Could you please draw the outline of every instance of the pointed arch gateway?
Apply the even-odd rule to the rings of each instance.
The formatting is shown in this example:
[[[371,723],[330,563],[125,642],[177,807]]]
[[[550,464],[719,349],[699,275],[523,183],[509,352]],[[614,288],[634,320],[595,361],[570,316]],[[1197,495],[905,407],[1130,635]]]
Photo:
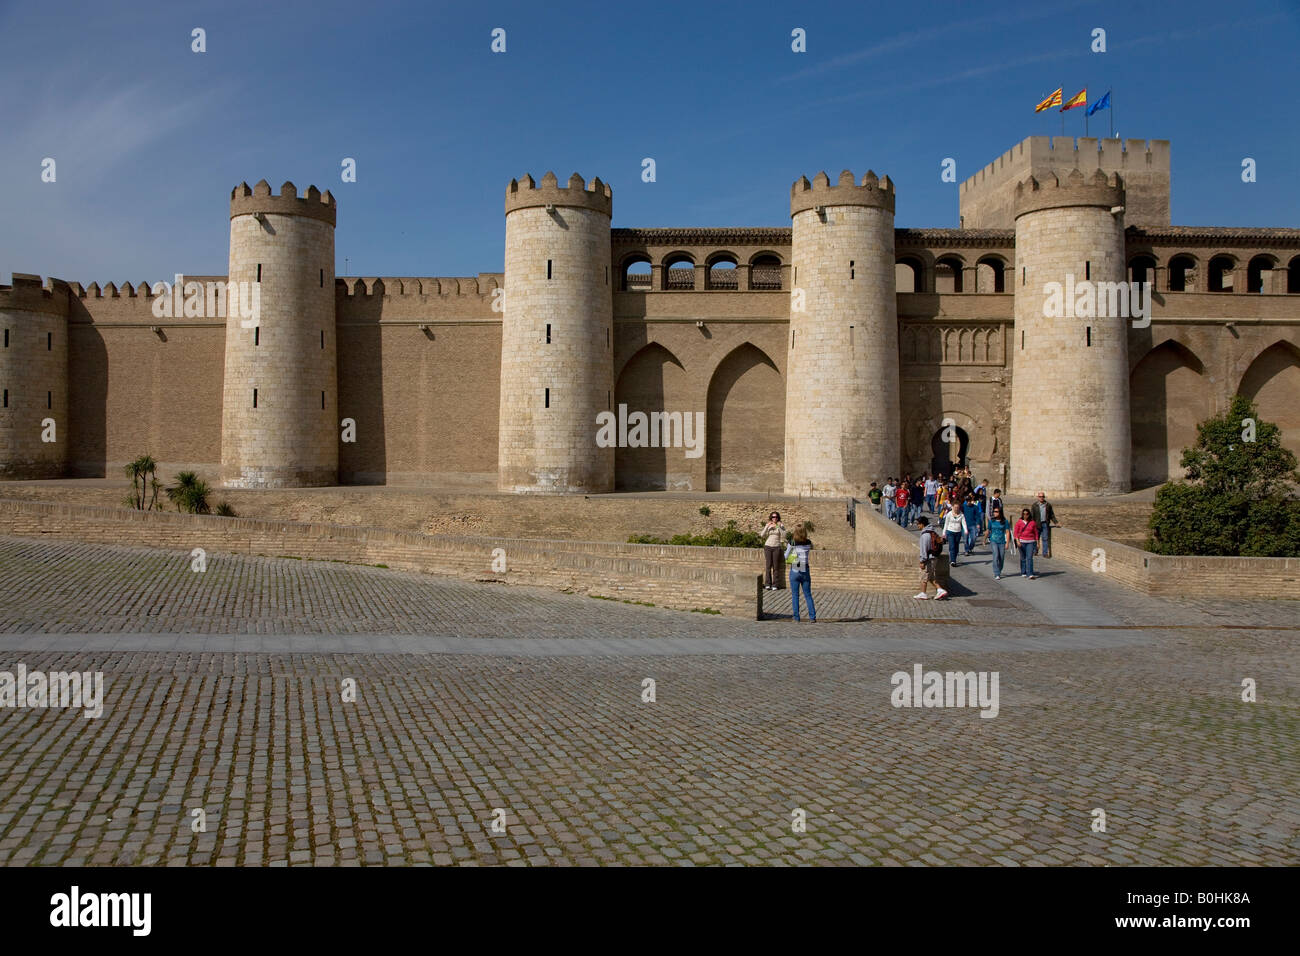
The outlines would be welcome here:
[[[1204,364],[1186,345],[1173,339],[1166,339],[1139,360],[1130,374],[1130,401],[1132,484],[1135,489],[1160,484],[1182,476],[1181,459],[1183,449],[1195,443],[1198,424],[1212,413],[1211,392],[1204,378]]]
[[[1279,340],[1261,352],[1252,362],[1242,377],[1237,392],[1255,402],[1257,414],[1263,420],[1279,425],[1283,445],[1300,457],[1300,346],[1288,340]]]
[[[747,342],[736,347],[722,359],[710,379],[707,394],[706,487],[708,491],[751,491],[783,488],[784,478],[785,387],[783,377],[774,361],[763,350]]]
[[[650,342],[637,351],[625,364],[616,381],[611,411],[617,414],[620,404],[626,405],[629,413],[639,411],[646,413],[673,411],[685,412],[691,407],[687,377],[683,364],[674,353],[658,342]],[[689,463],[680,448],[661,447],[615,448],[615,490],[661,490],[689,487]]]

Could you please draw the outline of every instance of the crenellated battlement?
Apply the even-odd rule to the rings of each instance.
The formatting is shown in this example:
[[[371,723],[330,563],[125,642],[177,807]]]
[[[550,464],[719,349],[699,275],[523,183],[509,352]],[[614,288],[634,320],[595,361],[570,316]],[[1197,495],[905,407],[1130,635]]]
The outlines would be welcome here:
[[[450,299],[458,297],[483,299],[492,296],[495,290],[504,287],[504,275],[500,273],[484,273],[474,277],[340,277],[335,280],[336,296],[350,298],[368,298],[372,297],[403,298]]]
[[[1032,168],[1051,166],[1057,169],[1077,169],[1087,171],[1095,167],[1113,171],[1118,167],[1168,172],[1170,168],[1170,140],[1161,140],[1037,136],[1026,138],[959,184],[962,194],[998,176],[1018,164]]]
[[[1033,136],[1026,138],[959,184],[960,223],[964,228],[987,229],[1009,229],[1014,225],[1016,185],[1048,169],[1062,179],[1077,169],[1088,177],[1098,170],[1106,174],[1118,173],[1122,177],[1126,198],[1125,223],[1150,228],[1166,228],[1170,222],[1170,142],[1165,140]]]
[[[1110,209],[1123,206],[1125,194],[1123,181],[1117,173],[1107,174],[1098,168],[1089,176],[1076,168],[1063,177],[1050,169],[1039,171],[1017,184],[1014,195],[1015,217],[1043,209],[1092,206]]]
[[[151,283],[141,282],[135,285],[125,281],[121,285],[110,282],[101,287],[97,282],[93,282],[87,287],[78,282],[68,282],[66,284],[71,294],[80,299],[93,298],[91,299],[124,297],[135,298],[149,298],[153,296]],[[172,279],[164,280],[170,284]]]
[[[8,310],[65,316],[68,310],[68,285],[57,279],[48,279],[43,282],[40,276],[13,272],[11,285],[0,285],[0,310]]]
[[[251,188],[243,181],[231,191],[231,219],[241,215],[274,214],[311,218],[327,223],[332,226],[336,224],[336,200],[328,190],[322,193],[312,184],[300,198],[296,187],[290,180],[282,184],[279,195],[273,195],[269,184],[264,178]]]
[[[822,170],[811,181],[801,176],[791,187],[791,216],[819,206],[847,205],[872,207],[886,210],[892,214],[895,210],[895,188],[889,177],[878,178],[874,172],[869,170],[859,182],[855,182],[853,173],[847,169],[842,171],[836,184],[832,186],[828,175]]]
[[[574,208],[584,208],[612,216],[612,188],[597,177],[586,183],[576,171],[569,179],[566,187],[560,187],[554,172],[548,171],[539,184],[528,174],[519,179],[512,179],[506,189],[505,214],[519,209],[551,205]]]

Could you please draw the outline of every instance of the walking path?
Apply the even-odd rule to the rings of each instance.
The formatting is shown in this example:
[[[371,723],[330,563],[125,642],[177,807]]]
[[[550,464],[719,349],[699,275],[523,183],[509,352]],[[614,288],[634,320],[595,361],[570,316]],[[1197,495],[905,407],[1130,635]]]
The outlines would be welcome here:
[[[1054,560],[1043,579],[992,581],[985,554],[957,568],[950,601],[814,592],[829,614],[888,613],[888,617],[802,625],[677,612],[547,591],[332,563],[209,554],[207,572],[191,572],[188,553],[0,538],[0,670],[103,672],[102,715],[92,720],[66,708],[0,706],[0,865],[669,864],[1289,865],[1300,859],[1300,676],[1297,602],[1162,601]],[[968,706],[896,707],[895,679],[917,667],[998,674],[997,712]],[[1242,702],[1243,677],[1258,681],[1258,703]],[[1106,810],[1106,832],[1093,832],[1094,809]],[[806,812],[807,832],[792,831],[793,811]],[[194,811],[202,809],[207,829],[194,833]]]

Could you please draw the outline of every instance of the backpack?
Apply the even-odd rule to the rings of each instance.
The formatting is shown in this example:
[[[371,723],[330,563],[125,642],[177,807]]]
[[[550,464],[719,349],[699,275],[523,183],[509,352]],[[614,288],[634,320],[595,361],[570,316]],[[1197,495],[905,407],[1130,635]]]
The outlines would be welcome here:
[[[943,546],[942,541],[932,528],[927,528],[922,534],[929,534],[930,540],[927,546],[926,551],[928,557],[936,557],[942,554]]]

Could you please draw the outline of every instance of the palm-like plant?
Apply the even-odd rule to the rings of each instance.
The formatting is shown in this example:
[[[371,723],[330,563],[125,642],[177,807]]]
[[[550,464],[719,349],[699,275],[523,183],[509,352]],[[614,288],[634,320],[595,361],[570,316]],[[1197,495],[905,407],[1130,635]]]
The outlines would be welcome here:
[[[151,510],[156,506],[159,483],[156,478],[156,462],[150,455],[142,455],[124,467],[125,473],[132,483],[131,494],[124,500],[127,505],[138,510]],[[146,508],[146,496],[152,488],[153,496]]]
[[[165,495],[176,505],[177,510],[193,514],[210,514],[211,508],[207,499],[211,492],[210,486],[198,478],[194,472],[184,471],[175,475],[174,480],[176,484],[165,489]]]
[[[191,471],[182,471],[174,476],[175,485],[165,488],[166,497],[175,505],[178,512],[182,510],[194,486],[199,480],[197,474]]]

